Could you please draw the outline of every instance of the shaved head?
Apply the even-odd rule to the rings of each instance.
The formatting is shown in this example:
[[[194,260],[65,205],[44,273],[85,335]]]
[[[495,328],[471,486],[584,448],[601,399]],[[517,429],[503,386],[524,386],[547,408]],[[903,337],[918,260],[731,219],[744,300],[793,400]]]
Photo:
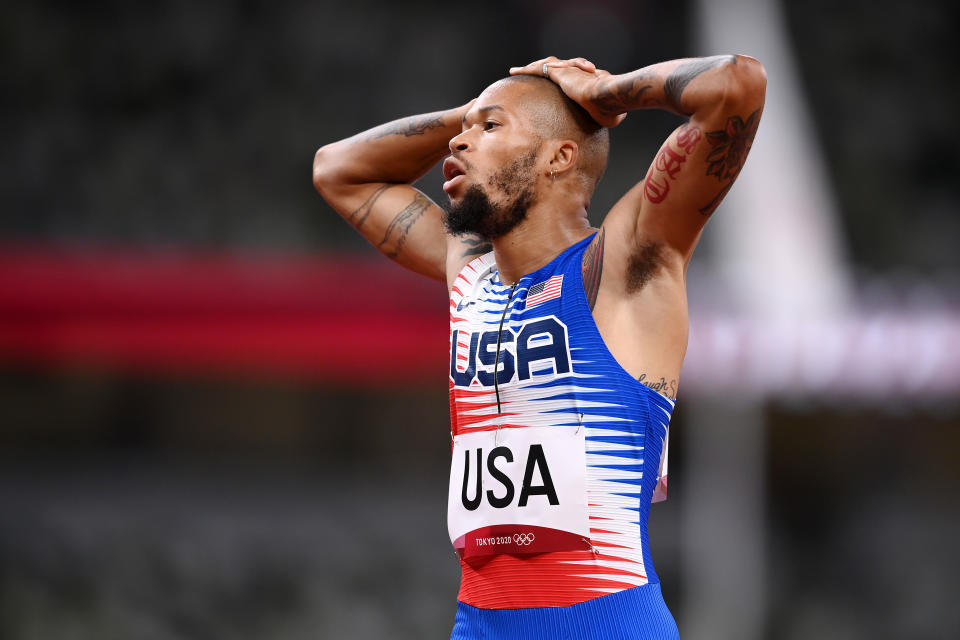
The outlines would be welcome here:
[[[609,137],[608,130],[595,122],[583,108],[564,94],[558,85],[546,78],[528,75],[516,75],[499,80],[495,85],[520,84],[524,91],[523,107],[536,133],[544,139],[570,139],[578,144],[578,154],[576,168],[591,194],[605,171],[609,150]]]

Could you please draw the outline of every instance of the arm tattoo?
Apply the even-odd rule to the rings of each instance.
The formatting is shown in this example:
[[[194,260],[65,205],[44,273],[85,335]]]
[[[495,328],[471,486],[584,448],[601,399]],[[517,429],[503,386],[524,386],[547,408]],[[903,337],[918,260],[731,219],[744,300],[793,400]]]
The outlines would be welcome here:
[[[413,201],[397,214],[386,229],[384,236],[377,247],[383,247],[391,238],[395,230],[399,232],[399,236],[396,240],[393,250],[385,254],[389,257],[395,258],[399,255],[405,243],[409,231],[430,205],[431,201],[422,194],[417,191]]]
[[[363,204],[350,214],[347,219],[349,223],[353,224],[356,229],[360,229],[371,212],[375,203],[388,188],[395,185],[389,184],[383,184],[372,193]]]
[[[612,86],[591,96],[592,102],[603,112],[610,115],[616,115],[638,106],[644,93],[653,87],[651,83],[654,77],[646,73],[633,76],[629,74],[616,81]]]
[[[601,277],[603,264],[605,229],[601,228],[595,239],[591,243],[584,253],[582,265],[582,274],[585,293],[591,312],[595,305]]]
[[[483,255],[490,252],[492,249],[492,244],[477,235],[471,234],[462,238],[462,242],[467,246],[461,256],[463,258],[473,255]]]
[[[670,141],[664,144],[652,163],[644,180],[644,195],[650,203],[657,204],[664,201],[670,192],[670,180],[676,180],[677,176],[686,160],[695,150],[702,137],[700,129],[689,122],[679,127],[674,138],[677,148],[672,147]]]
[[[695,59],[681,64],[668,75],[664,85],[664,91],[667,103],[673,110],[686,115],[691,115],[682,108],[681,102],[682,94],[687,85],[697,76],[708,70],[726,63],[736,64],[736,57],[729,55],[722,55]]]
[[[706,216],[711,215],[733,184],[742,168],[749,152],[759,124],[761,109],[756,109],[745,121],[738,115],[734,115],[729,118],[725,129],[706,133],[706,138],[712,148],[707,157],[707,176],[715,176],[723,185],[720,191],[700,212]]]
[[[706,133],[706,137],[712,148],[707,158],[708,166],[707,175],[716,176],[718,180],[723,181],[736,178],[751,147],[759,123],[760,109],[756,109],[745,121],[738,115],[734,115],[729,118],[725,129]]]
[[[638,381],[645,386],[673,400],[676,400],[677,394],[677,380],[673,379],[668,382],[662,377],[657,380],[647,380],[647,373],[643,373],[639,376]]]
[[[443,117],[439,116],[428,115],[426,116],[418,116],[404,119],[378,127],[371,132],[373,139],[383,138],[392,135],[401,135],[408,137],[424,134],[428,130],[444,126]]]

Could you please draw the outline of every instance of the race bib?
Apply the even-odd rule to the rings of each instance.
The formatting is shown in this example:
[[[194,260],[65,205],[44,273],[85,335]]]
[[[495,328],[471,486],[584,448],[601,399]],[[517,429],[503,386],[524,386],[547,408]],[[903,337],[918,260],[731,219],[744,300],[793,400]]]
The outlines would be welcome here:
[[[584,429],[574,426],[512,428],[458,435],[454,439],[448,501],[448,526],[450,537],[457,551],[465,557],[506,553],[527,554],[590,548],[587,504]]]

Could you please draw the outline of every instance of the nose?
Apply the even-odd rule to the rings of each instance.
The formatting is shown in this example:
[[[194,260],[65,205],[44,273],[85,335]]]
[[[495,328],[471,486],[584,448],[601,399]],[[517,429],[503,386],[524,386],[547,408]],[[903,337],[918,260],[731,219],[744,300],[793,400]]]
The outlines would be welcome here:
[[[450,153],[468,150],[469,146],[466,135],[468,133],[469,129],[464,131],[450,139],[449,145]]]

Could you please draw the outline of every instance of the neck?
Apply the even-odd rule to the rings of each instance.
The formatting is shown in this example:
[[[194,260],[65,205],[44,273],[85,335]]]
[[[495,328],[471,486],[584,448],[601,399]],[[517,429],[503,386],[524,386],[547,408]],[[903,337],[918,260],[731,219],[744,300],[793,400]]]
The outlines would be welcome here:
[[[572,208],[568,202],[565,208],[561,208],[560,203],[549,201],[532,205],[525,220],[509,233],[492,241],[500,281],[506,284],[513,284],[526,274],[535,271],[548,263],[567,248],[586,237],[592,232],[585,207],[578,204]]]

